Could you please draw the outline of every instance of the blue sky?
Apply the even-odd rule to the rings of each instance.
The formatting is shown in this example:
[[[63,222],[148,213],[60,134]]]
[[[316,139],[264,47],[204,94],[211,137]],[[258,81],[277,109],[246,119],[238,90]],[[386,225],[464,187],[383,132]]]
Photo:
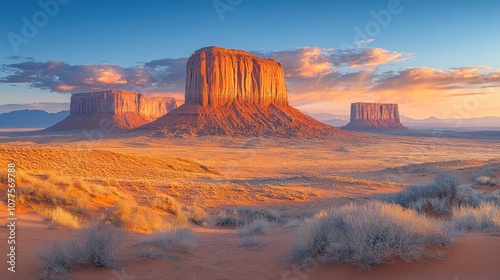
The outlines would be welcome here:
[[[415,0],[353,1],[305,1],[293,0],[271,1],[232,0],[202,1],[96,1],[72,0],[63,5],[55,0],[40,0],[44,3],[57,3],[60,10],[25,43],[20,44],[16,53],[7,34],[22,35],[23,16],[32,22],[34,16],[44,9],[35,1],[8,1],[3,4],[1,34],[0,104],[15,103],[68,102],[71,90],[62,91],[40,83],[38,78],[27,72],[26,65],[16,65],[27,61],[44,62],[64,62],[69,67],[76,65],[113,65],[121,68],[116,73],[123,75],[154,60],[185,58],[201,47],[212,45],[258,52],[273,58],[287,60],[285,51],[307,47],[317,49],[326,57],[337,56],[339,49],[351,49],[359,54],[385,55],[379,64],[352,65],[348,63],[336,65],[337,58],[328,62],[332,69],[312,67],[321,70],[314,77],[314,82],[328,78],[323,91],[306,86],[313,76],[289,77],[291,84],[305,83],[290,89],[291,103],[305,110],[347,112],[345,105],[361,98],[390,102],[398,89],[406,92],[410,83],[412,90],[419,90],[439,95],[436,100],[427,97],[421,102],[414,98],[395,98],[410,114],[421,118],[443,110],[428,110],[429,103],[444,105],[451,102],[461,102],[457,97],[487,85],[490,98],[482,112],[472,112],[473,116],[495,115],[495,108],[500,108],[497,75],[500,68],[500,31],[500,1],[419,1]],[[415,86],[414,81],[389,80],[399,88],[390,88],[381,82],[388,80],[381,74],[391,70],[396,78],[407,79],[418,73],[436,82],[429,89],[422,84]],[[351,86],[334,73],[363,73],[373,75],[372,80],[361,80],[372,85],[360,88],[360,80]],[[142,90],[147,93],[182,96],[183,87],[164,85],[158,88],[149,84]],[[459,77],[470,78],[461,71],[448,72],[452,69],[473,68],[475,79],[464,82],[449,80]],[[378,22],[373,14],[386,14],[391,4],[399,13],[391,13],[387,24]],[[448,87],[459,83],[462,90],[458,92],[434,92],[436,88]],[[368,35],[369,43],[360,44],[357,29]],[[314,61],[323,59],[313,52],[300,52],[295,58],[314,55]],[[221,16],[213,5],[230,7]],[[65,81],[66,88],[85,89],[68,83],[69,79]],[[452,94],[453,98],[443,101],[442,94]],[[19,77],[6,79],[16,71]],[[379,29],[369,29],[375,23]],[[433,69],[435,74],[421,69]],[[409,68],[416,70],[400,73]],[[335,83],[344,85],[341,90]],[[119,83],[125,90],[127,84]],[[60,77],[55,74],[48,79]],[[388,54],[397,54],[391,59]],[[166,84],[174,79],[165,79]],[[284,65],[286,70],[293,66]]]

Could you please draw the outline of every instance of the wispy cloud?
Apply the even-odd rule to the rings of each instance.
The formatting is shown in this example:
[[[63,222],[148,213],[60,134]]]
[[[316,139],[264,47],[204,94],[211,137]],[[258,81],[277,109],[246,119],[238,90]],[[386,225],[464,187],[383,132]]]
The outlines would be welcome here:
[[[327,102],[369,101],[411,103],[426,103],[475,94],[491,93],[493,89],[500,89],[500,70],[489,67],[466,67],[447,69],[447,70],[421,67],[387,71],[387,65],[394,64],[413,58],[412,53],[392,51],[385,49],[368,47],[363,45],[350,49],[329,49],[314,47],[305,47],[289,50],[266,52],[252,52],[258,55],[274,59],[283,65],[285,72],[290,101],[296,106]],[[112,88],[145,92],[157,95],[166,94],[181,98],[184,90],[186,58],[167,58],[149,61],[136,66],[126,67],[110,64],[84,65],[71,65],[65,62],[57,61],[40,62],[20,57],[13,57],[16,63],[5,64],[0,68],[4,75],[0,79],[0,83],[27,84],[36,88],[64,93],[94,91]]]
[[[28,84],[33,87],[60,93],[71,92],[81,92],[101,90],[112,88],[128,90],[149,91],[149,90],[169,92],[170,91],[182,91],[184,86],[184,81],[186,58],[179,58],[177,59],[165,59],[148,62],[141,66],[125,67],[110,64],[88,65],[71,65],[65,62],[57,61],[40,62],[34,61],[26,61],[3,65],[1,69],[6,75],[0,79],[0,83],[23,83]]]

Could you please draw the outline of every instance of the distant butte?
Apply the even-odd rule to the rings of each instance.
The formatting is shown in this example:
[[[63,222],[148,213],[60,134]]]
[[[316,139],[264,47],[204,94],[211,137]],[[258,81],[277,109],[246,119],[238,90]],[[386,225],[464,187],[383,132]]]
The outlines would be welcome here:
[[[60,122],[46,130],[52,131],[79,130],[88,129],[125,130],[132,129],[149,123],[164,115],[177,107],[176,99],[168,97],[147,97],[139,93],[113,90],[99,92],[77,93],[72,95],[70,107],[70,115]]]
[[[260,58],[245,51],[226,49],[218,47],[207,47],[198,50],[188,59],[186,73],[185,104],[153,122],[138,129],[151,131],[155,135],[220,135],[243,136],[258,136],[263,135],[285,137],[304,137],[342,133],[340,129],[321,123],[314,119],[289,106],[283,68],[279,63],[271,59]]]
[[[350,122],[341,129],[363,132],[389,131],[402,130],[409,130],[405,126],[401,124],[400,119],[398,104],[368,103],[357,102],[359,103],[351,103]]]

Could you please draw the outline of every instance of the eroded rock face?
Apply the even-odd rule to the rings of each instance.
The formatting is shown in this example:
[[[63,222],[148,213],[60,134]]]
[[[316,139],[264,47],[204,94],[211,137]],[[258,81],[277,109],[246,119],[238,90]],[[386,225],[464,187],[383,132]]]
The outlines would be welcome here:
[[[266,107],[272,104],[279,106],[288,106],[287,93],[283,69],[279,63],[271,59],[260,58],[245,51],[225,49],[217,47],[207,47],[198,50],[188,59],[186,73],[186,93],[185,91],[186,102],[193,101],[203,106],[209,105],[215,107],[221,106],[232,101],[237,101],[242,104],[250,105],[254,104]]]
[[[129,112],[138,114],[145,117],[152,118],[157,118],[176,108],[176,101],[172,98],[148,98],[141,94],[134,92],[111,90],[107,90],[109,91],[82,93],[73,94],[71,98],[70,114],[85,114],[104,113],[119,116]]]
[[[162,98],[157,97],[151,98],[145,96],[139,93],[114,90],[107,90],[109,91],[82,93],[73,94],[71,98],[70,111],[70,115],[62,121],[51,127],[47,130],[70,130],[93,129],[119,129],[117,130],[131,129],[151,122],[164,115],[177,107],[176,99],[168,97]]]
[[[207,47],[196,51],[189,59],[187,63],[186,91],[185,96],[186,101],[183,105],[161,117],[155,121],[138,129],[142,131],[147,131],[154,136],[191,136],[214,135],[243,136],[311,137],[339,135],[343,133],[340,129],[324,124],[302,113],[298,110],[288,105],[287,94],[283,69],[280,64],[273,60],[260,58],[244,51],[224,49],[217,47]]]
[[[375,131],[408,129],[400,123],[400,118],[398,104],[368,103],[363,103],[359,102],[357,103],[352,103],[351,106],[350,121],[347,125],[343,127],[344,129],[360,131]]]

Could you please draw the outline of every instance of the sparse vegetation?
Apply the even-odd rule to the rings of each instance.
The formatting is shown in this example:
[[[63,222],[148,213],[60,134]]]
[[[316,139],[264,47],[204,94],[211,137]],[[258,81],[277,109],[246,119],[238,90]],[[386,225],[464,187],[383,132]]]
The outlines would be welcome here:
[[[163,210],[175,215],[178,215],[182,213],[182,208],[178,201],[176,200],[170,196],[162,194],[159,194],[150,199],[149,203],[151,207]]]
[[[164,258],[165,257],[171,257],[171,254],[161,250],[178,251],[184,253],[188,253],[195,248],[197,241],[195,236],[190,229],[180,228],[182,229],[174,229],[156,233],[151,235],[149,238],[141,243],[145,246],[143,249],[143,257],[146,257],[145,254],[150,256],[149,259],[155,256]]]
[[[68,270],[87,267],[107,267],[112,268],[116,267],[118,259],[116,252],[118,246],[120,242],[121,233],[113,228],[100,226],[96,226],[84,230],[78,240],[71,240],[64,242],[55,242],[52,246],[37,252],[37,255],[44,263],[40,271],[40,277],[43,279],[57,279],[63,277]]]
[[[239,233],[243,236],[261,235],[265,235],[266,233],[269,229],[270,228],[270,224],[267,220],[263,219],[257,219],[246,225],[238,229]]]
[[[75,215],[59,207],[57,207],[50,212],[51,225],[54,226],[62,226],[76,228],[80,227],[80,225],[79,218]]]
[[[147,232],[157,231],[165,226],[162,216],[155,212],[150,208],[137,205],[133,199],[128,199],[130,200],[116,202],[115,206],[107,211],[103,218],[104,222],[120,228],[124,228],[138,231]]]
[[[496,180],[487,176],[481,175],[483,176],[478,176],[474,179],[474,183],[478,185],[488,185],[493,186],[497,185],[497,184]]]
[[[197,206],[193,206],[188,208],[187,216],[189,219],[191,221],[198,225],[205,225],[207,222],[208,215],[202,208]]]
[[[433,183],[425,185],[416,185],[408,187],[407,189],[395,195],[390,201],[397,203],[406,208],[412,208],[420,212],[429,207],[433,210],[439,213],[443,213],[447,211],[457,195],[457,188],[459,183],[456,177],[441,172],[435,179]]]
[[[246,238],[240,243],[240,247],[241,247],[248,250],[260,247],[266,244],[265,240],[262,239],[262,237],[256,236],[251,236]]]
[[[293,259],[302,262],[309,262],[317,257],[324,263],[331,263],[335,264],[348,263],[355,264],[361,270],[389,261],[395,257],[399,257],[406,261],[432,256],[426,253],[426,248],[431,245],[450,245],[455,232],[443,222],[429,218],[411,209],[407,209],[395,204],[389,204],[376,201],[371,201],[363,205],[350,205],[332,210],[326,214],[306,221],[297,231],[297,240],[293,252]]]
[[[454,207],[452,211],[452,222],[454,226],[458,229],[463,230],[474,230],[493,229],[497,230],[500,229],[500,208],[498,204],[491,201],[487,202],[482,202],[478,207],[474,207],[462,206]]]
[[[282,222],[283,220],[280,214],[276,210],[270,209],[266,209],[259,211],[248,208],[237,208],[235,209],[226,209],[220,212],[216,219],[216,225],[224,227],[240,227],[250,223],[255,220],[262,219],[271,222]]]

